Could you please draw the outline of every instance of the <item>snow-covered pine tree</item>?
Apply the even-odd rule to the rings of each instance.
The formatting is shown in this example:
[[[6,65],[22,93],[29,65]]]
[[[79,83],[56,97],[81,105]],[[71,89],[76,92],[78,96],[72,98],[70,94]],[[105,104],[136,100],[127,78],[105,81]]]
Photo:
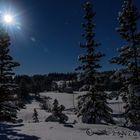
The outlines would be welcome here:
[[[0,121],[11,121],[15,119],[16,117],[16,111],[17,109],[15,105],[15,101],[17,98],[16,93],[17,95],[17,85],[15,84],[13,76],[14,76],[13,68],[19,66],[19,63],[13,61],[13,59],[9,54],[10,38],[7,32],[4,31],[4,29],[0,29]]]
[[[39,122],[38,115],[38,113],[36,109],[34,107],[33,117],[32,115],[33,120],[35,123]]]
[[[58,114],[60,121],[60,123],[64,123],[68,120],[68,116],[63,113],[64,109],[65,111],[65,106],[64,105],[60,105],[59,108],[59,116]]]
[[[55,99],[53,103],[53,105],[52,112],[54,116],[58,116],[59,110],[59,104],[57,99]]]
[[[81,66],[80,66],[75,70],[78,70],[82,75],[82,79],[84,82],[88,87],[88,92],[84,95],[78,97],[78,108],[77,115],[78,117],[82,116],[82,121],[86,123],[100,123],[102,120],[106,122],[113,122],[112,116],[111,114],[112,110],[113,109],[109,108],[107,101],[108,96],[107,95],[104,91],[103,77],[99,74],[98,69],[101,68],[100,63],[99,65],[100,58],[104,56],[105,55],[100,52],[95,51],[100,44],[96,43],[95,38],[95,34],[93,31],[95,27],[95,25],[93,22],[93,18],[95,15],[95,13],[93,11],[93,7],[91,3],[90,2],[86,2],[84,5],[85,16],[84,14],[85,23],[83,25],[84,30],[85,28],[85,33],[83,34],[83,38],[84,36],[86,42],[83,46],[83,44],[80,44],[80,47],[85,49],[86,50],[85,54],[79,56],[79,61],[81,62]]]
[[[56,98],[53,103],[52,113],[53,114],[49,116],[46,120],[47,122],[50,121],[64,123],[68,120],[68,116],[67,116],[62,112],[65,110],[65,106],[61,105],[59,106],[58,100]]]
[[[118,92],[122,95],[124,102],[127,104],[123,107],[125,108],[125,113],[127,125],[140,125],[140,33],[137,28],[137,22],[140,17],[140,16],[137,9],[132,2],[132,0],[124,0],[123,7],[122,5],[122,10],[119,14],[118,18],[119,24],[120,25],[117,29],[117,30],[122,38],[126,41],[126,45],[125,45],[118,49],[119,55],[119,56],[112,58],[111,62],[114,63],[120,64],[124,67],[122,69],[117,72],[115,77],[120,77],[123,82],[123,88]]]
[[[53,115],[59,118],[59,122],[62,123],[63,123],[68,120],[68,117],[62,112],[65,110],[65,106],[64,105],[60,105],[60,107],[57,99],[55,99],[53,104],[53,108],[52,111]]]

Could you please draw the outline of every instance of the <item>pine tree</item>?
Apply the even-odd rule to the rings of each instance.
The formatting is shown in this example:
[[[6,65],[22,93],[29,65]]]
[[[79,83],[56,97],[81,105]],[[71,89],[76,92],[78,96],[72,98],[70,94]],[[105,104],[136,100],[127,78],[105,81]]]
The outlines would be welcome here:
[[[52,111],[54,115],[54,116],[58,116],[59,110],[59,104],[57,99],[55,99],[53,103],[53,106]]]
[[[61,105],[59,106],[58,100],[56,98],[53,103],[52,113],[53,114],[49,116],[46,120],[47,121],[52,121],[56,122],[65,123],[68,119],[68,117],[62,112],[65,110],[65,106]]]
[[[126,41],[126,45],[125,45],[118,49],[119,55],[119,56],[112,58],[111,62],[114,63],[120,64],[124,67],[118,72],[117,72],[115,77],[119,77],[122,82],[123,80],[123,88],[118,92],[121,94],[124,101],[126,105],[124,106],[125,110],[125,114],[126,120],[127,125],[140,125],[140,75],[140,33],[137,28],[137,22],[140,17],[140,16],[136,7],[133,5],[132,0],[124,0],[123,7],[122,5],[122,10],[119,14],[118,18],[119,24],[120,25],[117,29],[118,32],[122,38],[122,39]]]
[[[15,119],[16,115],[16,109],[17,109],[14,104],[15,101],[17,97],[16,95],[17,89],[17,85],[15,84],[13,76],[15,75],[13,71],[13,68],[19,66],[19,64],[18,63],[13,61],[13,59],[9,54],[10,38],[8,34],[2,29],[0,29],[0,121],[11,121]]]
[[[25,100],[28,100],[29,96],[28,86],[27,88],[26,83],[27,82],[22,79],[19,84],[20,92],[20,97],[23,102],[25,102]]]
[[[80,66],[75,70],[79,70],[82,75],[82,79],[87,87],[88,85],[88,90],[87,94],[83,95],[78,97],[78,114],[77,112],[78,117],[82,116],[82,118],[83,122],[90,123],[98,123],[102,121],[103,120],[107,122],[113,122],[111,114],[112,110],[108,107],[107,98],[108,98],[106,93],[104,91],[104,85],[102,82],[104,78],[99,74],[98,69],[101,68],[100,63],[99,65],[100,58],[104,56],[105,55],[100,52],[95,51],[100,44],[96,43],[95,38],[95,34],[93,31],[95,27],[95,25],[93,22],[93,18],[95,15],[96,14],[92,11],[93,9],[92,5],[90,2],[86,2],[84,5],[85,17],[84,15],[85,22],[83,25],[84,30],[85,28],[85,32],[83,35],[84,39],[85,37],[86,42],[83,46],[83,44],[80,44],[80,47],[85,49],[86,50],[85,54],[79,56],[79,61],[81,62],[81,66]]]
[[[35,123],[39,122],[38,115],[38,113],[36,109],[34,107],[34,111],[33,116],[32,116]]]

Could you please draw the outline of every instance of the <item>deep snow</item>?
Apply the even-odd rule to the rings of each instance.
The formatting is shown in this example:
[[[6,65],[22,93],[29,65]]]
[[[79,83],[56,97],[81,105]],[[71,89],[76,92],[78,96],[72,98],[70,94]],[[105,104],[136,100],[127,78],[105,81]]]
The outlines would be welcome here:
[[[51,114],[45,111],[40,109],[39,102],[33,100],[31,103],[26,105],[26,109],[21,109],[18,113],[18,119],[22,119],[23,121],[24,122],[18,124],[2,123],[0,125],[0,140],[128,140],[133,140],[135,139],[140,140],[140,132],[136,131],[130,129],[112,125],[93,125],[85,124],[81,123],[80,119],[78,119],[74,113],[70,111],[66,111],[68,116],[70,118],[68,122],[69,126],[73,126],[73,128],[64,126],[65,125],[57,123],[49,122],[45,122],[46,117]],[[48,93],[41,93],[41,96],[49,96],[54,99],[58,99],[59,103],[65,105],[67,110],[73,108],[73,96],[72,94],[62,93],[46,92]],[[121,99],[120,97],[118,101],[115,100],[109,101],[109,104],[112,108],[114,112],[113,111],[116,120],[121,123],[123,120],[117,116],[119,114],[123,112],[122,103]],[[34,108],[36,108],[39,115],[39,123],[33,123],[32,117]],[[93,132],[95,133],[91,136],[87,135],[86,131],[88,130],[86,129],[91,129],[91,130],[87,132]],[[80,94],[85,94],[83,93],[74,94],[75,104],[76,106],[76,97]],[[74,126],[72,123],[76,119],[78,123],[77,122]]]

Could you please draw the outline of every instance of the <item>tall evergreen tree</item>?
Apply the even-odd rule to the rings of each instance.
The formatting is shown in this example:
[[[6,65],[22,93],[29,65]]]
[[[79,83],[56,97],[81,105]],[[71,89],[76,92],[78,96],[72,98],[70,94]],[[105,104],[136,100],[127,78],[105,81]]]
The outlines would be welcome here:
[[[13,77],[14,75],[13,68],[20,65],[18,63],[13,61],[13,59],[9,54],[10,38],[7,32],[6,32],[2,29],[0,29],[0,121],[7,120],[5,121],[10,121],[14,119],[16,116],[16,108],[13,103],[16,98],[17,98],[16,94],[17,86],[14,82],[14,78]]]
[[[140,17],[140,16],[137,9],[132,2],[132,0],[124,0],[124,2],[122,6],[122,10],[123,11],[119,12],[118,20],[120,25],[117,29],[117,30],[122,38],[123,39],[126,41],[126,45],[125,45],[118,49],[119,55],[119,56],[112,58],[111,62],[114,63],[120,64],[124,67],[117,73],[116,77],[120,76],[120,77],[123,82],[123,88],[118,92],[122,95],[124,102],[127,104],[123,107],[125,108],[125,112],[126,120],[128,125],[140,125],[140,33],[137,28],[137,22]]]
[[[95,34],[93,31],[95,27],[95,25],[93,22],[93,18],[95,15],[94,11],[93,13],[93,8],[91,3],[90,2],[86,2],[84,5],[85,16],[84,14],[85,23],[83,25],[85,32],[83,35],[83,38],[84,36],[86,42],[83,46],[83,44],[80,44],[80,47],[85,49],[86,50],[85,54],[79,56],[79,61],[81,62],[81,66],[80,66],[75,70],[79,70],[82,75],[82,79],[88,87],[88,92],[84,95],[78,97],[79,101],[78,102],[78,117],[81,116],[82,116],[82,118],[83,122],[90,123],[98,123],[102,121],[103,120],[107,122],[113,122],[111,114],[112,110],[108,106],[107,99],[107,95],[104,91],[104,84],[102,83],[103,79],[100,74],[99,75],[98,69],[101,68],[100,63],[99,65],[100,58],[104,56],[105,55],[100,52],[97,52],[96,50],[99,45],[95,40]]]

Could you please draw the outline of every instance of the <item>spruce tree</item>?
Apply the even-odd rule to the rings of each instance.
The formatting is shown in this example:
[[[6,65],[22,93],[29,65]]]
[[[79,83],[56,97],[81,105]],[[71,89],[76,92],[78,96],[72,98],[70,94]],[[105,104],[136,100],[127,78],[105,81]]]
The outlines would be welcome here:
[[[64,123],[68,120],[68,116],[67,116],[62,112],[65,110],[65,106],[61,105],[59,107],[59,103],[57,99],[55,99],[53,103],[52,111],[52,115],[49,116],[46,120],[47,122],[50,121]]]
[[[53,105],[52,112],[54,116],[58,116],[59,112],[59,104],[57,99],[55,99],[53,103]]]
[[[113,122],[111,114],[112,111],[111,108],[109,108],[107,101],[108,96],[107,95],[104,91],[103,76],[102,78],[100,74],[98,71],[99,68],[101,68],[100,63],[99,65],[100,58],[104,56],[105,55],[100,52],[97,52],[96,50],[99,45],[95,40],[95,35],[94,31],[95,25],[93,19],[93,18],[95,15],[95,13],[93,11],[93,7],[91,3],[90,2],[86,2],[84,5],[85,16],[84,14],[85,23],[83,25],[85,32],[82,36],[85,38],[86,43],[84,44],[80,44],[80,47],[85,49],[86,50],[85,54],[79,56],[79,60],[81,63],[81,65],[75,70],[78,70],[82,75],[82,79],[80,79],[84,81],[84,84],[88,86],[88,92],[84,95],[78,97],[78,111],[77,113],[78,117],[82,116],[82,118],[83,122],[88,123],[99,123],[103,120],[106,122]]]
[[[9,54],[10,38],[7,32],[4,31],[4,29],[0,29],[0,121],[11,121],[15,119],[16,115],[16,109],[17,109],[14,104],[16,99],[17,99],[16,92],[17,94],[17,86],[14,81],[14,77],[13,76],[15,75],[13,71],[13,68],[20,65],[18,63],[13,61],[13,59]]]
[[[126,43],[127,44],[118,49],[119,55],[119,56],[112,58],[111,62],[119,64],[123,66],[121,70],[120,71],[116,73],[115,77],[119,77],[123,83],[123,87],[119,92],[122,96],[123,101],[125,102],[125,107],[124,105],[125,110],[125,114],[126,120],[127,125],[132,125],[137,126],[135,125],[140,125],[140,75],[140,33],[137,28],[137,21],[139,20],[140,16],[137,9],[133,3],[132,4],[132,0],[124,0],[124,2],[122,6],[122,10],[119,14],[118,19],[119,23],[119,27],[117,29],[118,32],[122,38]]]
[[[38,115],[38,113],[36,109],[34,107],[34,112],[32,118],[33,116],[33,120],[35,123],[39,122]]]

